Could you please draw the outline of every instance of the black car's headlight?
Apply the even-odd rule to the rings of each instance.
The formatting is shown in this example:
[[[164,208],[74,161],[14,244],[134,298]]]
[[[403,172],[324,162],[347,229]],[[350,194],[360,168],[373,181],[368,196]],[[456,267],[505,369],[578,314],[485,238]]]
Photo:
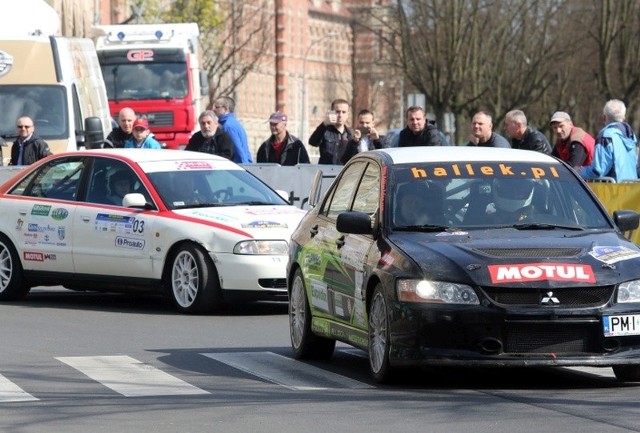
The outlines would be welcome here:
[[[416,280],[402,279],[397,281],[396,287],[399,300],[405,302],[438,303],[455,304],[478,305],[479,300],[474,290],[469,285],[446,282],[422,280]]]
[[[619,303],[636,303],[640,302],[640,280],[634,280],[619,284],[618,288],[616,300]]]
[[[286,255],[288,251],[288,245],[286,241],[282,240],[245,240],[237,243],[234,247],[233,252],[234,254],[253,255]]]

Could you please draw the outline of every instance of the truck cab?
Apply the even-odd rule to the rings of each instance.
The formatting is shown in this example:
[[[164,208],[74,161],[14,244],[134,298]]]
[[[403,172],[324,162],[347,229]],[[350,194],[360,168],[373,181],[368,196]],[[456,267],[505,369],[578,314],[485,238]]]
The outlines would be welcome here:
[[[5,143],[2,154],[4,165],[9,163],[11,146],[17,137],[15,122],[18,118],[26,115],[34,119],[35,133],[46,141],[53,153],[75,150],[83,147],[90,148],[100,147],[111,129],[106,93],[94,46],[90,39],[40,35],[12,36],[0,35],[0,135]]]
[[[193,133],[198,130],[198,116],[208,103],[208,77],[201,67],[200,51],[198,42],[199,30],[196,23],[172,24],[106,25],[94,27],[95,42],[101,69],[105,80],[111,115],[116,119],[120,110],[125,107],[131,107],[138,116],[146,118],[155,137],[164,147],[171,149],[183,149]]]

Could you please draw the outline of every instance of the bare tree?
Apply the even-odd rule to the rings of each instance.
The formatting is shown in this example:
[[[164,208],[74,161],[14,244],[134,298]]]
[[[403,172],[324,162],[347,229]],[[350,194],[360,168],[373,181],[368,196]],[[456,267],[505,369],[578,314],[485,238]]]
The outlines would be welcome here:
[[[205,28],[202,32],[203,60],[205,68],[208,72],[211,82],[212,96],[221,95],[232,95],[237,87],[258,64],[260,59],[269,53],[273,54],[274,38],[273,23],[275,11],[272,0],[255,0],[251,2],[240,2],[233,0],[224,0],[219,2],[221,8],[222,16],[218,25]]]
[[[640,67],[640,4],[636,1],[620,0],[594,0],[594,9],[599,10],[596,23],[588,33],[596,41],[598,52],[598,60],[594,72],[599,90],[606,99],[617,98],[625,101],[628,106],[628,111],[634,114],[638,107],[636,101],[640,93],[640,75],[638,71]]]
[[[402,64],[408,80],[420,92],[425,94],[429,104],[440,121],[447,110],[457,114],[458,124],[467,123],[473,112],[479,109],[488,109],[499,119],[510,109],[519,108],[534,112],[533,118],[537,117],[534,107],[554,81],[554,62],[561,58],[566,49],[554,38],[560,25],[554,16],[563,2],[559,0],[532,0],[525,2],[514,0],[398,0],[398,20],[402,43]],[[459,133],[455,141],[461,141]]]

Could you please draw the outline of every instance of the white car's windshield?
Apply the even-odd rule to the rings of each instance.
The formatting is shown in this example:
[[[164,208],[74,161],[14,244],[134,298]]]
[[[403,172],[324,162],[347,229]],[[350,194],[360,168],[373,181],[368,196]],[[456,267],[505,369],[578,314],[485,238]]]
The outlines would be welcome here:
[[[173,209],[191,207],[249,205],[289,205],[285,200],[248,172],[241,170],[191,170],[187,171],[164,171],[149,173],[149,177],[168,208]]]

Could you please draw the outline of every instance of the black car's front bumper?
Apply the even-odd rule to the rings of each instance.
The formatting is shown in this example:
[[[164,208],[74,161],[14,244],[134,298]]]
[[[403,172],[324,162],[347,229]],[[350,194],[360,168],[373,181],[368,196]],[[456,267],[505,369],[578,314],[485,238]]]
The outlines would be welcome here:
[[[456,306],[413,304],[396,304],[393,308],[390,324],[390,363],[396,366],[424,365],[510,366],[514,367],[533,366],[603,366],[640,364],[640,336],[604,337],[602,317],[609,314],[638,314],[638,310],[593,308],[589,309],[505,309],[494,306]]]

